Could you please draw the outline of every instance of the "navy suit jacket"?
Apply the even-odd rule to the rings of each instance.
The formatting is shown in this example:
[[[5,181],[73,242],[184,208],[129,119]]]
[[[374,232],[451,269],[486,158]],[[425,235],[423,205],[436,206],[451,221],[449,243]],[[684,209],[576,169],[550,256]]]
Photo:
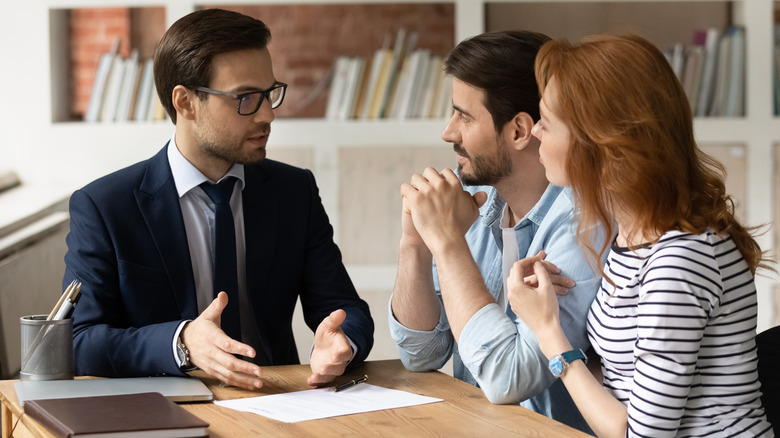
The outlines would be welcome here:
[[[182,375],[174,358],[172,344],[176,328],[183,320],[196,318],[198,314],[194,281],[187,239],[177,194],[165,147],[152,158],[98,179],[73,194],[70,200],[70,232],[67,238],[66,269],[62,285],[67,285],[75,278],[82,282],[81,297],[74,313],[74,362],[76,375],[119,376]],[[263,352],[272,365],[299,364],[291,323],[296,300],[300,297],[305,321],[312,330],[335,309],[345,309],[347,317],[341,328],[359,348],[352,365],[364,360],[373,345],[373,323],[367,304],[359,298],[345,269],[311,171],[264,159],[260,164],[245,165],[245,187],[242,193],[245,226],[247,291],[259,330]]]

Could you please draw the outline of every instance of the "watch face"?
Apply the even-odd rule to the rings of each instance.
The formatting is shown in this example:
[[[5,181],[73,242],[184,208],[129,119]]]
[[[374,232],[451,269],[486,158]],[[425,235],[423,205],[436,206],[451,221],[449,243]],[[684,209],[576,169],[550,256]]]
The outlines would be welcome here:
[[[549,368],[553,375],[557,377],[558,376],[560,376],[563,370],[563,365],[559,357],[553,357],[549,362]]]

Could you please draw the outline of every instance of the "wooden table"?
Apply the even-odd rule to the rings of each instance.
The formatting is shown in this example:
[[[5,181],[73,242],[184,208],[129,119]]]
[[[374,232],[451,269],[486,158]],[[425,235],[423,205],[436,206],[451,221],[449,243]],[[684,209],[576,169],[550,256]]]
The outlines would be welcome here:
[[[181,406],[208,422],[210,437],[250,437],[262,435],[276,437],[316,437],[373,436],[386,437],[453,436],[476,437],[532,436],[545,437],[565,436],[570,437],[588,437],[588,435],[517,405],[494,405],[487,400],[479,389],[440,372],[415,373],[405,370],[399,360],[386,360],[365,363],[339,378],[335,384],[367,373],[369,383],[380,386],[443,399],[444,402],[294,423],[284,423],[255,414],[237,411],[208,403],[185,403]],[[217,400],[251,397],[311,389],[305,382],[311,371],[308,365],[264,367],[263,388],[253,391],[230,387],[221,387],[218,381],[200,372],[195,372],[209,387]],[[19,405],[12,381],[0,381],[0,400],[2,404],[2,438],[7,438],[23,410]],[[39,423],[23,415],[14,432],[13,437],[52,437]]]

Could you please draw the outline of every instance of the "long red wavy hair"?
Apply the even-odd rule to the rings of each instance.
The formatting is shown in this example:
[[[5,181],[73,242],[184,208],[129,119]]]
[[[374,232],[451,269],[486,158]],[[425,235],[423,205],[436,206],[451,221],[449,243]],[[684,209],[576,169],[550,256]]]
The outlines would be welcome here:
[[[608,236],[614,234],[613,212],[627,211],[636,221],[633,231],[655,236],[674,230],[700,234],[710,229],[718,234],[731,236],[753,273],[760,267],[766,267],[766,258],[751,233],[756,229],[743,227],[734,215],[734,202],[724,189],[725,170],[722,164],[699,148],[694,137],[692,112],[683,89],[663,54],[652,44],[637,35],[596,35],[575,44],[562,40],[550,41],[542,47],[536,59],[535,74],[542,94],[553,77],[558,95],[554,102],[545,101],[546,106],[569,126],[572,141],[566,161],[565,170],[581,214],[578,230],[580,241],[598,261],[611,243],[606,241],[601,248],[594,248],[589,233],[597,223],[603,225]]]

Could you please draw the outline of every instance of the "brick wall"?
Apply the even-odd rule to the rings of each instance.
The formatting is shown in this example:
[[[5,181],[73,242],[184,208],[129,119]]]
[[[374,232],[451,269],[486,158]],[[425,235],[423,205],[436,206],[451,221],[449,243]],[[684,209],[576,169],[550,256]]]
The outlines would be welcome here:
[[[124,57],[128,57],[132,49],[138,49],[141,59],[152,57],[156,42],[165,30],[165,8],[156,8],[105,8],[75,9],[69,12],[69,32],[71,68],[70,88],[71,114],[74,119],[82,118],[87,108],[100,56],[104,53],[110,51],[114,41],[119,40],[119,53]]]
[[[430,49],[434,54],[446,54],[454,45],[454,4],[335,4],[331,5],[307,5],[219,6],[261,19],[271,28],[272,41],[269,46],[277,79],[290,85],[284,105],[276,111],[278,117],[323,117],[327,101],[327,91],[303,108],[299,105],[325,79],[336,56],[368,56],[381,46],[388,34],[394,43],[396,32],[402,28],[419,34],[417,47]],[[110,49],[115,38],[120,38],[120,54],[128,56],[132,48],[138,48],[142,58],[152,57],[154,46],[165,29],[165,8],[95,8],[73,10],[70,14],[71,80],[71,110],[74,119],[81,119],[86,110],[99,56]]]
[[[109,51],[114,41],[118,38],[120,42],[120,52],[126,57],[129,53],[129,8],[105,8],[101,9],[77,9],[70,12],[70,25],[69,29],[71,69],[72,74],[70,87],[71,113],[75,115],[83,115],[86,111],[99,58],[102,53]]]

